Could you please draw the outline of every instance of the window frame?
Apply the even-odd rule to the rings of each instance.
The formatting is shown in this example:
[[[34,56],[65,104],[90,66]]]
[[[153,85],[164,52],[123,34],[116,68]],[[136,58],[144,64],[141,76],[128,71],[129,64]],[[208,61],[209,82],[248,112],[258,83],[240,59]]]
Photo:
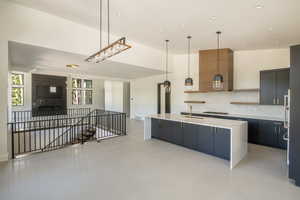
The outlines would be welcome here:
[[[73,78],[72,79],[72,105],[93,105],[93,95],[94,91],[93,84],[93,80],[89,79]],[[79,102],[78,104],[74,104],[73,94],[75,91],[79,91],[80,92],[80,96],[78,102]],[[91,103],[87,103],[86,98],[86,91],[91,91]],[[80,87],[74,87],[73,81],[75,80],[77,81],[80,80]],[[91,87],[85,87],[85,81],[91,81]]]
[[[25,77],[24,73],[16,72],[11,72],[10,76],[11,86],[11,103],[12,107],[21,107],[25,105]],[[13,89],[16,88],[21,88],[23,90],[22,97],[22,104],[17,104],[19,105],[13,104],[13,99],[12,94],[13,96]],[[21,75],[22,77],[22,83],[24,84],[17,85],[13,84],[13,81],[12,76],[15,75]]]

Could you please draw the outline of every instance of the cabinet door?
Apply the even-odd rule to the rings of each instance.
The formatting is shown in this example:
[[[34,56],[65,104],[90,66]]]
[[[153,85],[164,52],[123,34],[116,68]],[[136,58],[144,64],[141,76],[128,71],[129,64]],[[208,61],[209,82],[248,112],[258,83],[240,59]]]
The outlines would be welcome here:
[[[290,70],[288,69],[284,69],[276,72],[276,104],[279,105],[284,105],[284,95],[288,95],[289,83]]]
[[[198,139],[198,135],[199,125],[195,125],[191,124],[183,123],[183,145],[188,148],[197,150]]]
[[[168,130],[168,121],[166,120],[160,120],[159,123],[159,133],[158,138],[163,140],[168,141],[170,140],[170,134]]]
[[[268,146],[273,147],[277,147],[277,125],[273,123],[275,122],[270,121],[266,121],[262,120],[259,123],[259,144]]]
[[[152,117],[151,122],[151,132],[152,138],[159,138],[159,130],[160,132],[159,126],[160,120],[158,119],[153,119]]]
[[[199,126],[198,140],[197,149],[198,151],[209,154],[213,154],[214,152],[214,129],[213,127],[205,126]]]
[[[272,105],[276,104],[276,98],[275,87],[276,79],[275,72],[271,71],[261,71],[260,74],[260,104],[265,105]]]
[[[231,139],[230,130],[228,129],[219,128],[215,128],[214,141],[214,155],[221,158],[228,160],[230,160]]]
[[[254,119],[247,119],[248,123],[248,142],[256,144],[259,144],[259,132],[258,128],[259,124],[259,121]]]
[[[287,129],[285,129],[283,123],[279,122],[281,123],[278,123],[277,128],[277,137],[278,135],[277,139],[278,139],[277,147],[281,149],[287,149],[287,141],[283,139],[284,137],[287,133]]]
[[[168,122],[168,128],[167,132],[169,133],[169,137],[168,141],[175,144],[180,145],[184,144],[183,143],[183,137],[182,124],[181,122],[169,121]]]

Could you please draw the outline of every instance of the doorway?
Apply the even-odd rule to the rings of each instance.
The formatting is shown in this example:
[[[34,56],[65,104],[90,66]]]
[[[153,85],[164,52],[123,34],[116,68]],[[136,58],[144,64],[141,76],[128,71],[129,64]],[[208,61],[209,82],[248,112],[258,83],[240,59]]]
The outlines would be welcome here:
[[[165,88],[163,83],[158,83],[157,88],[157,114],[171,113],[171,90],[167,91]]]

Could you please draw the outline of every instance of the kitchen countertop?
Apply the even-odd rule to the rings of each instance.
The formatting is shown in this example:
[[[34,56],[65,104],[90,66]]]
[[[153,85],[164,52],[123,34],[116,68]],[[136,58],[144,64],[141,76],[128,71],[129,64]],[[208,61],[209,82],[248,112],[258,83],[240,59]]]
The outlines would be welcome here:
[[[198,114],[210,116],[216,116],[233,117],[240,118],[253,119],[266,120],[275,121],[279,121],[283,122],[284,120],[284,118],[275,117],[263,116],[249,115],[233,114],[212,114],[197,112],[192,112],[192,114]],[[183,112],[181,113],[185,113],[189,114],[188,112]]]
[[[175,121],[181,122],[194,124],[201,125],[216,127],[221,128],[226,128],[230,129],[233,127],[241,126],[246,123],[248,122],[244,121],[239,121],[235,120],[221,119],[210,117],[202,117],[190,118],[183,115],[173,114],[157,114],[148,116],[149,118],[153,118],[166,120]]]

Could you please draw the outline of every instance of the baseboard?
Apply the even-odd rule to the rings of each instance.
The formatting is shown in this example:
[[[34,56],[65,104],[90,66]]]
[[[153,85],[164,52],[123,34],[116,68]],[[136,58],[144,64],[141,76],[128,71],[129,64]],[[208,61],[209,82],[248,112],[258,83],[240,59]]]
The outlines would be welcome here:
[[[0,162],[3,162],[8,161],[8,156],[9,158],[8,154],[9,155],[8,153],[3,153],[5,154],[0,154]]]

